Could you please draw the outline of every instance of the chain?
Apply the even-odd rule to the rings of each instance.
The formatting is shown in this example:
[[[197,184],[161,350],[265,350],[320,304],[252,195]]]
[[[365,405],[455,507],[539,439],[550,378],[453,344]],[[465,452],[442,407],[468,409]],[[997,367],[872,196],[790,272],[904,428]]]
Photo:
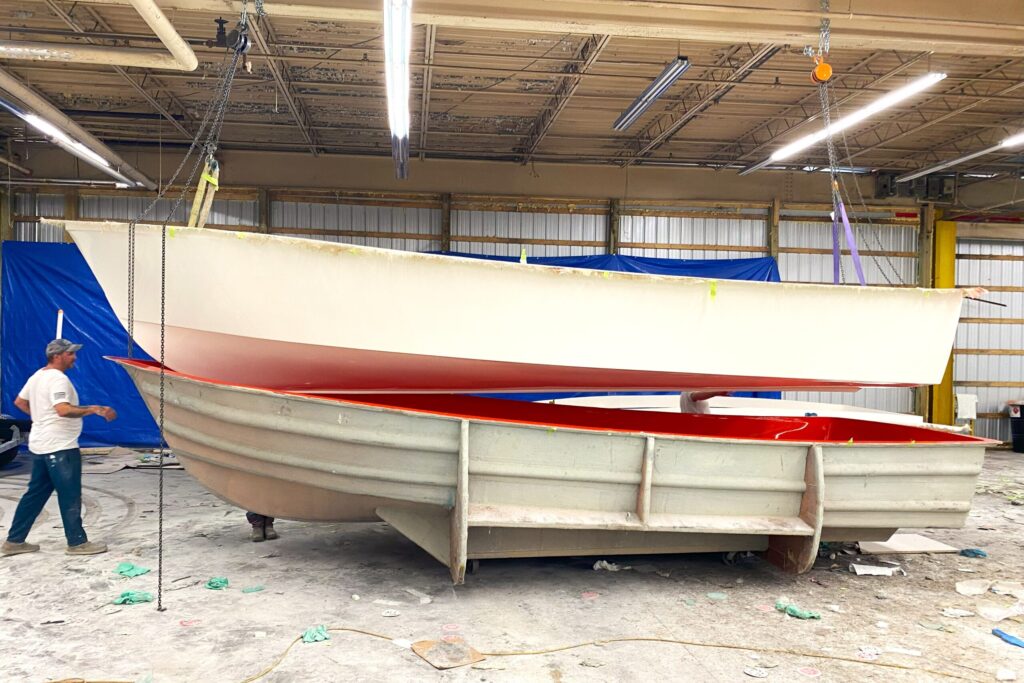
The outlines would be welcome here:
[[[165,611],[162,600],[163,582],[164,478],[164,469],[167,446],[165,435],[166,340],[166,303],[167,239],[168,225],[185,198],[194,181],[201,164],[214,156],[218,146],[231,89],[242,51],[234,50],[226,67],[222,60],[222,75],[215,94],[208,105],[198,129],[186,153],[171,177],[139,215],[129,223],[128,240],[128,356],[132,356],[134,345],[136,225],[150,214],[178,179],[191,157],[195,154],[195,159],[187,179],[181,186],[181,190],[161,222],[160,262],[160,339],[159,360],[160,366],[158,427],[159,431],[158,522],[157,611]],[[246,3],[242,4],[241,23],[244,28],[247,19]],[[262,2],[258,1],[257,12],[262,14]],[[204,153],[194,154],[200,148]]]
[[[157,590],[157,611],[164,611],[162,600],[163,578],[163,539],[164,517],[164,473],[166,442],[164,438],[165,412],[165,324],[166,302],[166,239],[167,231],[165,226],[161,233],[161,265],[160,316],[161,320],[160,333],[160,350],[159,423],[160,442],[159,447],[158,496],[158,549]]]
[[[859,201],[859,206],[863,209],[864,217],[869,227],[867,234],[881,256],[881,262],[885,263],[892,271],[897,281],[902,285],[906,283],[900,271],[885,252],[886,250],[877,234],[861,190],[859,182],[853,181]],[[851,154],[846,134],[842,130],[841,137],[843,146],[848,162],[852,164]],[[842,189],[847,198],[848,204],[852,204],[845,180],[840,174]],[[883,268],[879,267],[879,271],[890,286],[897,286]],[[856,237],[860,240],[862,232],[858,222],[854,226]],[[875,261],[879,260],[877,256],[872,256]]]

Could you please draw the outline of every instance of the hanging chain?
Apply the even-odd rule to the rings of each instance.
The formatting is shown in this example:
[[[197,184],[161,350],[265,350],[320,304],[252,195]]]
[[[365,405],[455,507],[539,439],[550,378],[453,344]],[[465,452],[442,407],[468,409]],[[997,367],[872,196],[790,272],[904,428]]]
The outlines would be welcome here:
[[[897,268],[888,255],[878,235],[873,222],[870,215],[860,187],[860,183],[853,179],[852,183],[855,189],[864,218],[868,225],[867,234],[880,255],[881,261],[878,256],[871,255],[876,263],[884,263],[891,271],[900,285],[905,285],[906,283],[901,271]],[[841,131],[841,138],[843,147],[848,163],[852,164],[852,156],[845,131]],[[847,188],[845,179],[840,175],[842,190],[847,198],[847,203],[853,205]],[[897,286],[889,276],[884,268],[879,267],[879,271],[889,286]],[[858,221],[854,226],[856,236],[859,241],[862,235],[861,227]]]
[[[195,155],[195,160],[179,194],[161,221],[160,264],[160,298],[159,399],[158,426],[160,438],[158,477],[158,530],[157,611],[165,611],[162,601],[163,583],[164,470],[167,443],[165,437],[166,337],[167,234],[169,224],[191,188],[200,167],[206,160],[213,158],[218,146],[233,82],[243,50],[238,48],[231,53],[230,62],[225,66],[222,61],[223,72],[215,96],[208,105],[198,130],[187,151],[172,176],[146,208],[129,224],[128,345],[130,358],[133,345],[134,317],[134,284],[136,224],[150,213],[179,177],[187,162],[198,149],[203,152]],[[242,3],[240,30],[245,31],[247,24],[247,2]],[[262,1],[257,0],[257,14],[263,16]]]

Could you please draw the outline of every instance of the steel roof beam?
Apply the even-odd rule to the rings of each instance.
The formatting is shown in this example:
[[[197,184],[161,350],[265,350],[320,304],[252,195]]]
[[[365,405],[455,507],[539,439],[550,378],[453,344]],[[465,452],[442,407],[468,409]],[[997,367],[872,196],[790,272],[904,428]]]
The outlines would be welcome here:
[[[585,39],[575,53],[572,63],[568,64],[565,69],[566,75],[561,78],[555,88],[555,92],[534,122],[522,144],[523,152],[522,163],[529,163],[550,128],[567,105],[582,81],[582,77],[596,62],[610,40],[608,35],[591,35]]]

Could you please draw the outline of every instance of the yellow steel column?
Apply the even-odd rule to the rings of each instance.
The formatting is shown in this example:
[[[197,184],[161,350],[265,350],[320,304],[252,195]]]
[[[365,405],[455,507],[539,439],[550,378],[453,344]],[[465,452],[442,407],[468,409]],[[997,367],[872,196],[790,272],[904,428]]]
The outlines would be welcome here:
[[[934,287],[939,288],[953,288],[956,284],[956,237],[957,227],[955,222],[939,220],[935,224],[934,247]],[[954,421],[953,370],[953,357],[951,353],[942,382],[934,386],[931,392],[931,422],[952,425]]]

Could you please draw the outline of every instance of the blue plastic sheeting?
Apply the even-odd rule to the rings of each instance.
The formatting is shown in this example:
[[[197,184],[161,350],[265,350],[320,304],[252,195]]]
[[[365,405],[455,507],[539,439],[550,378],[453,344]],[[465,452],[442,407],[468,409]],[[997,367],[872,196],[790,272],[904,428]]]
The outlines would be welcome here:
[[[68,375],[78,392],[80,403],[111,405],[118,413],[118,419],[109,423],[99,416],[86,416],[80,444],[84,446],[115,445],[157,446],[160,442],[157,426],[127,374],[118,365],[104,359],[105,355],[126,356],[126,334],[91,271],[75,245],[5,241],[3,245],[2,281],[2,327],[0,331],[0,354],[3,412],[16,416],[23,415],[13,404],[18,392],[32,373],[46,364],[44,348],[55,335],[58,308],[64,311],[63,337],[85,345]],[[137,358],[149,359],[137,345],[134,354]]]
[[[595,255],[591,256],[547,257],[527,258],[528,264],[627,272],[639,272],[655,274],[706,278],[772,282],[781,282],[780,275],[776,261],[771,257],[735,259],[688,260],[625,256],[619,255]],[[581,392],[570,393],[480,394],[486,397],[528,401],[535,401],[593,396],[644,394],[667,394],[679,392]],[[521,261],[519,257],[496,256],[454,252],[433,252],[445,255],[511,262]],[[781,399],[781,392],[730,392],[730,396],[776,399]]]
[[[734,259],[687,260],[613,255],[596,255],[592,256],[550,257],[529,257],[526,262],[530,264],[626,272],[633,272],[706,278],[772,282],[781,282],[779,270],[775,260],[769,257]],[[520,257],[493,256],[456,252],[432,252],[453,256],[512,262],[520,262]]]

